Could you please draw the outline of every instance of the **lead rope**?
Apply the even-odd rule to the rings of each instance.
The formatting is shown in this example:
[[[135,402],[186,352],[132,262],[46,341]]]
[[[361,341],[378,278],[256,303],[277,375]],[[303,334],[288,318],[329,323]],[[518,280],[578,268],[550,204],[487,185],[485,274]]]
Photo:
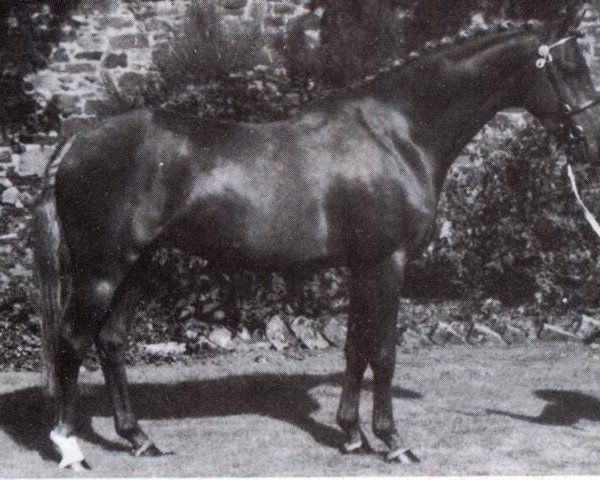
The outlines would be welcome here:
[[[577,187],[576,181],[571,165],[567,162],[567,174],[570,181],[571,188],[576,198],[577,202],[581,207],[583,209],[585,218],[598,237],[600,237],[600,224],[586,206],[583,202]]]

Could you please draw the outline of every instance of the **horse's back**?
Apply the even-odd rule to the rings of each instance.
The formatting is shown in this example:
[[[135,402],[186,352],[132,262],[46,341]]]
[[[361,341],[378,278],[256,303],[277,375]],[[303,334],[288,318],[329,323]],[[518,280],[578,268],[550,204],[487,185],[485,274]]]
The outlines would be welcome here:
[[[404,244],[419,243],[433,216],[436,202],[424,152],[420,152],[411,142],[408,124],[400,115],[372,99],[359,99],[310,108],[290,120],[263,124],[238,124],[206,125],[195,138],[207,137],[206,131],[212,132],[212,138],[203,142],[183,141],[189,164],[194,165],[186,208],[181,210],[180,221],[172,223],[173,237],[182,241],[183,248],[226,252],[236,259],[250,259],[259,264],[301,263],[334,259],[345,263],[349,257],[357,260],[377,258]]]

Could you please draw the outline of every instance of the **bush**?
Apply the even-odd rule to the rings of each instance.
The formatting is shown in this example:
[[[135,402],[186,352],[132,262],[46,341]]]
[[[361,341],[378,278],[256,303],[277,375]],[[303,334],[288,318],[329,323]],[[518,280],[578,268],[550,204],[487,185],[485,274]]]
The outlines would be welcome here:
[[[228,81],[232,74],[245,72],[264,61],[264,40],[261,34],[260,25],[257,19],[237,22],[233,26],[225,23],[214,3],[208,0],[195,0],[188,9],[182,29],[174,37],[165,55],[159,55],[155,61],[164,80],[175,87],[181,89],[193,84],[200,84],[215,81]]]
[[[198,257],[188,255],[180,251],[164,248],[155,253],[150,272],[146,276],[152,298],[137,314],[146,321],[138,322],[137,338],[152,339],[155,334],[161,335],[166,334],[173,338],[183,338],[188,330],[198,334],[206,333],[211,324],[223,324],[233,329],[244,327],[251,332],[264,332],[265,323],[272,315],[289,313],[302,314],[315,318],[345,311],[347,306],[346,271],[331,269],[303,278],[295,279],[285,278],[277,273],[268,273],[215,271],[208,262]]]
[[[43,3],[34,1],[19,4],[14,2],[1,2],[0,8],[0,134],[31,133],[56,127],[43,116],[39,106],[32,96],[32,87],[23,80],[26,75],[46,66],[53,44],[58,41],[60,32],[59,19]]]
[[[333,1],[323,1],[324,11],[321,23],[321,46],[318,52],[318,70],[316,77],[327,84],[348,85],[372,73],[382,66],[386,65],[402,51],[403,40],[402,25],[396,13],[394,2],[389,0],[382,0],[366,2],[362,0],[337,0]]]
[[[471,147],[469,165],[461,164],[452,169],[440,204],[438,226],[441,235],[424,257],[412,266],[409,278],[413,294],[436,278],[438,290],[458,294],[477,291],[513,302],[534,300],[545,307],[595,305],[600,302],[600,272],[598,239],[586,223],[569,187],[564,173],[566,157],[552,147],[552,142],[537,121],[519,127],[512,121],[498,120]],[[589,185],[595,171],[590,167],[578,169],[580,185]],[[584,199],[593,206],[593,192],[584,191]]]
[[[227,22],[221,17],[214,3],[207,0],[196,0],[190,5],[182,29],[176,33],[167,47],[157,49],[154,58],[160,77],[159,97],[165,108],[175,110],[201,118],[216,118],[228,120],[267,121],[285,117],[294,104],[287,101],[285,95],[289,90],[289,83],[283,69],[270,60],[266,50],[267,42],[262,32],[259,18]]]

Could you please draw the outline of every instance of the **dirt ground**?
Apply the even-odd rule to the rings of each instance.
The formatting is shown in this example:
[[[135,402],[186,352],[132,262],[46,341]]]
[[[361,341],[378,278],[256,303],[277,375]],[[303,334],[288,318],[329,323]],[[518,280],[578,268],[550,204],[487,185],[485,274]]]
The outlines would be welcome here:
[[[297,360],[279,353],[218,356],[188,365],[142,366],[130,369],[135,405],[143,426],[163,449],[175,454],[153,459],[134,458],[115,434],[99,371],[83,373],[82,407],[84,414],[81,445],[94,470],[81,474],[59,470],[47,438],[51,422],[38,388],[38,374],[2,372],[0,383],[0,477],[290,476],[421,475],[599,474],[600,466],[600,375],[598,351],[580,345],[548,342],[514,348],[458,346],[424,348],[414,353],[399,353],[394,393],[395,416],[409,446],[423,459],[421,463],[410,466],[385,463],[379,453],[384,448],[370,433],[371,392],[367,381],[362,406],[364,428],[376,453],[360,455],[341,455],[338,450],[342,437],[334,422],[344,362],[342,352],[332,349]]]

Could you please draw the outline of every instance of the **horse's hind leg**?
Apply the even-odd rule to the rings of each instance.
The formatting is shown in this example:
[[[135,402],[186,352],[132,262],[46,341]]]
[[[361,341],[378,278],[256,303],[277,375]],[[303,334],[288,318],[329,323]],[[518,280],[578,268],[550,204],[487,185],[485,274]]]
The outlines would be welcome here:
[[[61,467],[71,467],[77,470],[86,467],[85,461],[75,439],[76,420],[77,382],[79,370],[83,360],[111,304],[118,282],[116,278],[96,277],[89,277],[85,279],[74,279],[72,293],[66,306],[59,336],[55,363],[59,389],[58,395],[59,409],[58,423],[51,435],[52,440],[59,450],[61,455]]]
[[[112,402],[116,430],[119,435],[131,443],[134,455],[155,456],[162,453],[151,441],[139,425],[134,412],[129,392],[125,366],[125,359],[127,351],[127,341],[131,319],[134,310],[139,301],[141,288],[136,279],[135,281],[126,283],[127,290],[121,290],[122,295],[111,310],[110,314],[100,331],[96,340],[108,392]]]

